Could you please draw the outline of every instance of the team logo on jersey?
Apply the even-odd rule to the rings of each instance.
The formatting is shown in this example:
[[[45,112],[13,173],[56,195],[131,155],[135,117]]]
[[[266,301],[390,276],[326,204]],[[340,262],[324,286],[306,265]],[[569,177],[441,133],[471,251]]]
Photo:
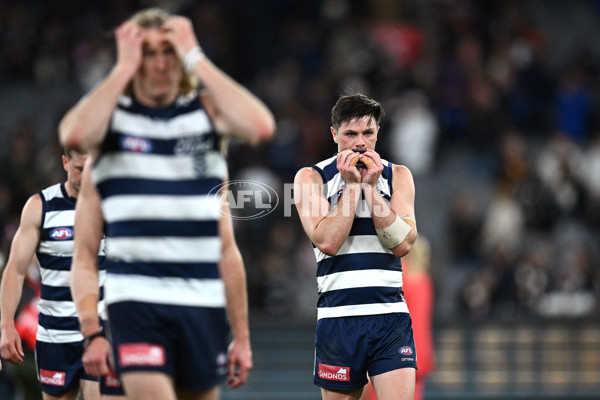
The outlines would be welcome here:
[[[133,152],[140,153],[149,153],[152,149],[152,143],[149,139],[137,136],[127,135],[129,136],[124,136],[121,140],[121,147],[126,150]]]
[[[319,363],[319,368],[318,372],[319,378],[328,380],[341,381],[350,381],[350,367],[333,366]]]
[[[210,136],[205,135],[199,136],[186,137],[178,139],[176,143],[174,149],[174,154],[179,155],[186,154],[184,155],[204,153],[208,151],[214,149],[214,139]]]
[[[203,176],[207,174],[208,164],[207,156],[209,151],[214,149],[214,139],[210,136],[205,135],[201,136],[197,136],[182,138],[178,140],[174,148],[175,155],[190,155],[193,157],[195,173],[199,176]]]
[[[163,347],[158,345],[146,343],[132,343],[128,344],[123,344],[118,347],[119,363],[122,367],[133,366],[163,366],[166,361],[165,351]]]
[[[408,356],[413,354],[413,349],[409,346],[403,346],[403,347],[399,349],[399,353],[403,355],[408,355]]]
[[[57,386],[65,386],[65,381],[66,373],[61,371],[51,371],[43,369],[40,369],[40,375],[39,379],[42,384]]]
[[[55,240],[67,240],[72,238],[73,236],[73,231],[71,228],[65,227],[54,228],[50,233],[50,237],[51,237]]]

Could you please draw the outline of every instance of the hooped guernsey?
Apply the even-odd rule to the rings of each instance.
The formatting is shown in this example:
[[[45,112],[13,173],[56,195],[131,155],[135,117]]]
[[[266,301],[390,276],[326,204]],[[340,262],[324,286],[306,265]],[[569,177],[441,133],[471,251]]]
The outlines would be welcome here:
[[[37,341],[48,343],[71,343],[83,340],[79,327],[76,307],[72,299],[70,288],[71,274],[71,267],[74,245],[74,228],[76,199],[68,195],[63,182],[49,187],[40,192],[42,200],[42,217],[40,242],[36,250],[36,256],[39,263],[41,279],[41,289],[38,307],[38,327],[36,337]],[[103,286],[106,276],[104,257],[104,238],[100,245],[98,261],[99,265],[99,278],[100,292],[98,306],[99,316],[104,314]]]
[[[381,244],[377,235],[370,211],[362,193],[356,207],[355,217],[349,234],[336,255],[330,256],[323,253],[313,243],[313,248],[317,263],[318,304],[317,319],[395,313],[409,313],[402,288],[402,273],[401,260]],[[323,179],[323,193],[333,209],[336,206],[345,189],[346,184],[336,167],[337,155],[336,155],[313,166]],[[392,163],[382,159],[384,168],[375,188],[389,204],[392,193]]]
[[[111,262],[107,272],[105,299],[107,305],[129,301],[182,306],[213,307],[225,307],[224,285],[218,270],[222,244],[217,230],[221,212],[221,200],[214,194],[226,178],[227,168],[226,161],[219,148],[219,138],[196,93],[186,96],[181,96],[170,106],[159,109],[146,107],[131,97],[121,96],[110,120],[108,131],[93,169],[92,176],[101,197],[107,236],[106,253]]]

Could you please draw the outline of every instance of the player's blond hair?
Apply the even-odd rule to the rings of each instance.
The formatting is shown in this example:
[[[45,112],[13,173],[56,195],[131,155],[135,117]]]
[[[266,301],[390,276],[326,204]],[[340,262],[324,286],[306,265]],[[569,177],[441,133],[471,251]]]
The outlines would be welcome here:
[[[136,12],[129,20],[136,23],[144,29],[157,29],[161,28],[168,18],[173,16],[161,8],[149,8]],[[184,73],[179,85],[180,92],[185,95],[189,94],[191,92],[198,86],[198,82],[194,76]],[[127,93],[132,93],[131,82],[127,89]]]

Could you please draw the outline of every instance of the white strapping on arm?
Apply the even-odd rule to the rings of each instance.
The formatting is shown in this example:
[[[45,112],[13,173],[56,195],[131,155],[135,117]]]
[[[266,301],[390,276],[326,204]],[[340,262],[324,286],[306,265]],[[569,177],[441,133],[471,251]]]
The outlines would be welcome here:
[[[402,243],[406,238],[412,229],[410,225],[403,221],[403,219],[396,214],[396,218],[394,222],[386,227],[381,229],[376,229],[376,232],[382,244],[388,249],[392,249]]]
[[[207,57],[202,50],[200,46],[197,46],[188,51],[184,57],[183,64],[185,72],[189,75],[193,74],[196,63]]]

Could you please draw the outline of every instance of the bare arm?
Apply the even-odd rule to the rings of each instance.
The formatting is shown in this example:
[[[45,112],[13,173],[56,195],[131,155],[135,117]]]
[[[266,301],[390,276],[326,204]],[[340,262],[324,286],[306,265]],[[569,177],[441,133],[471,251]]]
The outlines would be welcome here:
[[[22,294],[23,283],[27,270],[31,263],[40,239],[40,232],[42,209],[42,199],[38,194],[29,198],[22,211],[20,225],[12,241],[10,255],[2,279],[0,293],[1,330],[0,353],[2,357],[16,364],[22,364],[24,355],[20,338],[15,328],[14,320],[16,311]]]
[[[328,255],[335,255],[347,238],[351,229],[354,220],[357,204],[361,191],[358,172],[355,166],[360,156],[349,150],[347,150],[338,154],[338,168],[346,182],[346,186],[335,208],[331,208],[329,203],[322,193],[323,182],[321,177],[313,168],[303,168],[296,175],[294,183],[294,198],[301,222],[307,235],[319,250]]]
[[[249,372],[253,365],[248,320],[248,307],[246,281],[246,276],[242,257],[235,240],[231,219],[222,215],[219,225],[219,233],[222,239],[222,256],[219,265],[220,272],[225,285],[227,313],[233,334],[233,340],[229,349],[228,384],[234,388],[243,384],[246,380]],[[224,202],[223,208],[225,216],[228,205]]]
[[[102,236],[103,219],[99,196],[91,180],[90,162],[88,158],[83,172],[80,190],[77,202],[75,214],[74,239],[75,237],[73,257],[71,268],[71,289],[73,300],[76,306],[82,334],[88,336],[100,330],[99,318],[97,308],[99,296],[98,273],[98,254]]]
[[[101,143],[107,130],[110,118],[120,96],[135,73],[141,62],[141,48],[142,38],[139,26],[132,22],[125,22],[115,31],[117,42],[117,62],[109,75],[95,88],[78,102],[62,119],[59,126],[59,137],[63,146],[85,151],[92,151]]]
[[[409,252],[417,238],[417,236],[414,207],[415,193],[414,182],[410,171],[404,166],[393,165],[393,192],[389,204],[376,189],[374,185],[365,184],[364,189],[365,197],[373,218],[374,225],[376,229],[381,229],[389,226],[395,222],[397,215],[401,218],[403,222],[407,224],[412,228],[404,240],[391,250],[397,257],[401,257]],[[382,170],[381,161],[377,155],[374,158],[374,168],[378,168],[378,163]]]
[[[193,72],[206,88],[207,96],[203,101],[210,102],[217,112],[213,117],[216,130],[221,134],[234,136],[253,144],[257,144],[270,138],[275,133],[275,121],[271,112],[262,101],[220,69],[205,57],[195,63]],[[190,20],[184,17],[177,16],[169,19],[165,24],[168,39],[173,43],[181,60],[185,58],[189,51],[199,46]]]
[[[74,251],[71,268],[71,293],[76,306],[82,334],[86,337],[100,331],[99,316],[97,310],[99,297],[98,270],[98,254],[102,237],[103,219],[99,195],[91,180],[91,158],[88,158],[82,176],[82,181],[76,207],[75,222],[75,238]],[[93,340],[84,351],[82,359],[84,367],[87,373],[94,376],[102,376],[108,373],[109,344],[106,339],[100,337]]]

